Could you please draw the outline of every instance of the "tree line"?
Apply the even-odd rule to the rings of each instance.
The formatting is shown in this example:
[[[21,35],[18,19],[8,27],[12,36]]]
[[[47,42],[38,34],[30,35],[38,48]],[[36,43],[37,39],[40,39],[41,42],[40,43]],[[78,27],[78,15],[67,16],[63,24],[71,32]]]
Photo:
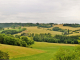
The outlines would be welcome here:
[[[25,26],[35,26],[44,25],[47,26],[45,25],[49,25],[53,26],[53,24],[56,25],[56,23],[0,23],[0,27],[12,27]]]
[[[14,34],[19,33],[27,29],[25,28],[21,28],[23,29],[15,30],[3,30],[1,33],[9,34],[13,35]]]
[[[78,41],[80,36],[72,36],[60,35],[56,35],[53,37],[51,33],[42,33],[38,34],[30,33],[31,34],[22,33],[21,35],[24,36],[33,37],[33,40],[36,41],[41,42],[45,42],[56,43],[60,43],[73,44],[78,44],[79,42]],[[20,35],[17,36],[16,37],[20,38]]]
[[[51,30],[56,31],[62,32],[67,31],[67,30],[59,28],[60,27],[55,27]]]
[[[74,27],[80,27],[80,24],[63,24],[63,26],[67,26]]]
[[[77,38],[78,40],[79,38],[79,36],[70,36],[60,35],[56,35],[53,37],[50,36],[52,35],[48,35],[48,36],[44,34],[45,35],[37,34],[33,37],[34,41],[45,42],[57,43],[61,43],[74,44],[78,44]]]
[[[21,46],[26,47],[32,44],[34,44],[34,42],[33,38],[25,36],[21,36],[20,38],[17,38],[9,34],[10,35],[0,34],[0,43],[3,44],[13,45],[17,46]]]

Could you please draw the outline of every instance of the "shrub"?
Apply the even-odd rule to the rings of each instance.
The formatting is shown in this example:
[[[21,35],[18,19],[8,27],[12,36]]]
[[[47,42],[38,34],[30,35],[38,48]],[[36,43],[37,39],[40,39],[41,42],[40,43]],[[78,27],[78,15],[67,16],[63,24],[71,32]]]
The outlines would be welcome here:
[[[28,37],[24,36],[21,36],[20,40],[21,38],[21,40],[26,42],[28,46],[29,45],[30,45],[34,43],[34,42],[33,38]]]
[[[5,35],[3,36],[2,34],[0,37],[0,40],[1,38],[0,43],[4,44],[13,45],[26,47],[27,45],[26,41],[22,40],[18,38],[13,37]]]
[[[51,29],[54,31],[58,31],[62,32],[67,31],[58,27],[55,27]]]
[[[13,34],[19,33],[27,29],[25,28],[21,28],[23,29],[19,29],[19,31],[15,30],[5,30],[0,33],[2,33],[14,35]]]
[[[0,51],[0,59],[9,59],[9,57],[8,53]]]
[[[79,53],[74,50],[73,51],[69,49],[65,49],[61,48],[55,53],[55,60],[75,60],[79,59],[79,54],[78,56]],[[80,50],[80,49],[79,48],[79,50]]]

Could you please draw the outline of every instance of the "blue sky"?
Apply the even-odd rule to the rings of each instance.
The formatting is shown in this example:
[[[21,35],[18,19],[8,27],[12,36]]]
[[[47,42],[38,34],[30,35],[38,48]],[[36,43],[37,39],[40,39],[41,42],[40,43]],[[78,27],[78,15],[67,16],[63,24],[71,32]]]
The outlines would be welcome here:
[[[37,23],[35,22],[44,23],[80,23],[80,0],[0,0],[0,23],[3,23],[8,22],[6,23],[15,22],[30,23]]]

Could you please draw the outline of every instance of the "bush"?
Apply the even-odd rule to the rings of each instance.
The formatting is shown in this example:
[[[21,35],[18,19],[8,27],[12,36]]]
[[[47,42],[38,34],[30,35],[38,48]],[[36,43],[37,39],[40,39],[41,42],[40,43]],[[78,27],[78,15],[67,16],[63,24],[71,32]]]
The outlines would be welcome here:
[[[0,51],[0,59],[9,59],[9,57],[8,53]]]
[[[75,60],[79,59],[79,54],[78,56],[79,52],[78,54],[75,50],[72,51],[68,49],[66,49],[60,48],[55,54],[55,60]]]
[[[58,31],[62,32],[67,31],[58,27],[55,27],[51,30],[56,31]]]
[[[44,24],[42,25],[38,25],[38,29],[39,27],[46,28],[51,28],[53,26]]]
[[[0,33],[2,33],[14,35],[13,34],[19,33],[27,29],[25,28],[21,28],[23,29],[19,29],[19,31],[15,30],[5,30]]]
[[[21,40],[26,42],[28,46],[29,45],[30,45],[34,43],[34,42],[33,38],[28,37],[24,36],[21,36],[20,40],[21,38]]]
[[[23,40],[22,40],[18,38],[13,37],[5,35],[1,34],[3,35],[0,35],[0,43],[3,44],[13,45],[20,46],[27,47],[27,43],[30,45],[34,43],[31,43],[35,41],[32,40],[31,41],[28,39],[30,41],[26,41],[25,42],[26,38]]]

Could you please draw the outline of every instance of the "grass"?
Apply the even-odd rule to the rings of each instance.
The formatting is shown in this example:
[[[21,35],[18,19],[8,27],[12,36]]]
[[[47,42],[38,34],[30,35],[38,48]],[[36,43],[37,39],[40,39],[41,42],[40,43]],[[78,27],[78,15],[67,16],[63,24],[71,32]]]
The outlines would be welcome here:
[[[37,26],[29,27],[21,27],[24,28],[28,29],[19,33],[13,35],[21,35],[21,33],[32,33],[36,34],[45,33],[51,33],[52,35],[53,36],[58,34],[59,35],[63,34],[61,33],[63,32],[54,31],[47,30],[47,29],[51,29],[52,30],[52,28],[54,27],[58,27],[62,29],[67,29],[72,30],[69,32],[73,31],[78,30],[80,29],[80,27],[74,28],[75,27],[63,26],[63,24],[58,24],[60,25],[53,25],[53,27],[52,27],[50,28],[37,28]],[[69,35],[69,36],[74,35],[80,35],[79,33],[76,33],[72,32],[74,33]],[[20,30],[17,28],[15,29],[9,28],[9,30],[18,30],[16,31]],[[7,28],[4,28],[4,30],[8,30]],[[3,31],[3,30],[2,29],[2,31]]]
[[[80,28],[80,27],[75,27],[77,28],[66,26],[64,26],[61,24],[57,25],[54,25],[54,27],[58,27],[62,29],[68,29],[74,31],[75,30],[79,30]]]
[[[16,29],[8,28],[10,29],[4,28],[4,30],[0,30],[0,32],[7,30],[17,30],[18,31],[22,29]]]
[[[57,50],[61,47],[63,48],[67,48],[71,49],[71,50],[75,48],[76,45],[74,44],[63,44],[57,43],[53,43],[39,42],[35,42],[35,44],[34,44],[30,47],[34,47],[31,49],[36,49],[45,51],[45,53],[37,54],[23,57],[15,58],[11,59],[14,60],[50,60],[55,58],[54,55]]]
[[[79,30],[80,28],[80,27],[75,27],[77,28],[74,27],[64,26],[61,24],[57,25],[54,25],[54,27],[58,27],[62,29],[67,29],[71,30],[70,33],[72,31]],[[69,34],[68,36],[71,36],[80,35],[80,33],[77,33],[73,32],[73,34]],[[78,32],[80,31],[76,31]]]
[[[8,52],[11,60],[11,58],[14,58],[21,57],[33,55],[37,54],[44,53],[44,51],[35,49],[28,48],[24,47],[14,46],[10,45],[0,44],[0,50],[4,52]]]
[[[53,27],[49,28],[37,28],[37,26],[29,27],[21,27],[24,28],[28,29],[19,33],[13,35],[21,35],[21,33],[32,33],[36,34],[45,33],[51,33],[52,35],[53,36],[58,34],[59,35],[63,34],[61,33],[63,32],[54,31],[46,30],[48,29],[52,29],[54,27],[58,27],[62,29],[67,29],[72,30],[69,32],[73,31],[78,30],[80,29],[80,27],[74,28],[75,27],[64,26],[61,24],[57,25],[53,25]],[[69,35],[69,36],[76,35],[80,35],[79,33],[76,33],[72,32],[74,33]],[[16,29],[9,28],[9,30],[20,30],[16,28]],[[6,27],[5,30],[8,30]]]
[[[80,37],[80,33],[74,33],[69,35],[70,36],[74,36],[79,35]]]
[[[62,32],[52,31],[47,30],[46,28],[42,28],[32,27],[24,27],[24,28],[28,29],[22,32],[27,33],[32,33],[36,34],[45,33],[51,33],[53,35],[60,34],[61,36]]]

